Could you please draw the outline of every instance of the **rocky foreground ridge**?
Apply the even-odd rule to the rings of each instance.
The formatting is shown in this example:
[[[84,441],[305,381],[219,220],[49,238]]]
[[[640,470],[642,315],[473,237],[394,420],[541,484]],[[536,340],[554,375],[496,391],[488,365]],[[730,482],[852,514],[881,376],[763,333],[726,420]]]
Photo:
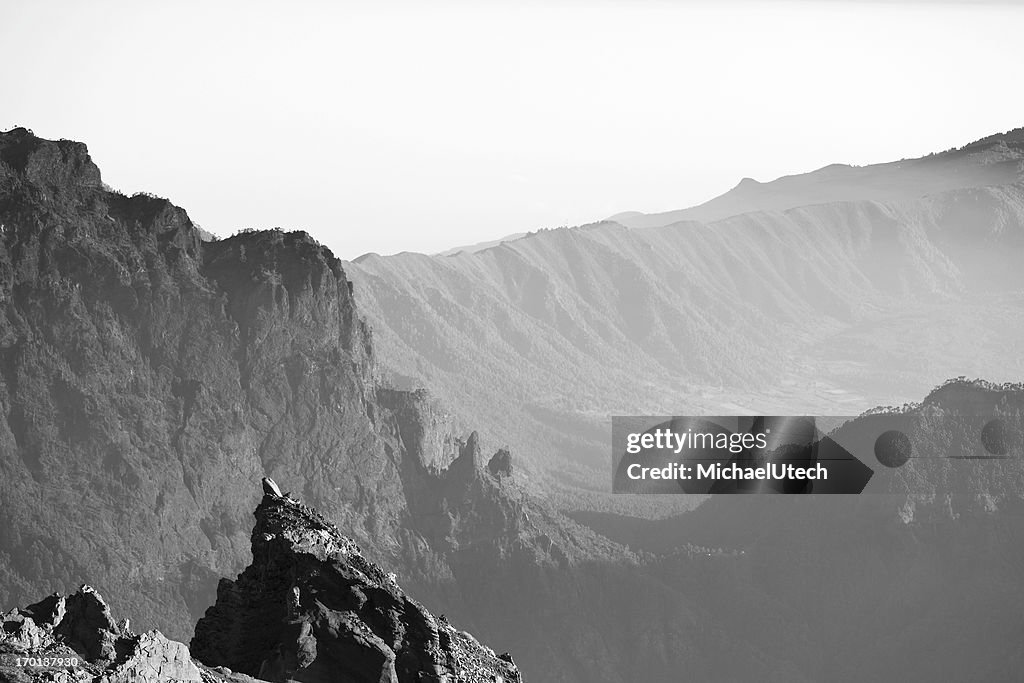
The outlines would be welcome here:
[[[198,659],[270,680],[398,682],[425,681],[477,682],[520,681],[519,673],[508,654],[499,656],[467,634],[452,627],[443,616],[438,619],[400,589],[395,576],[364,557],[358,546],[319,513],[291,498],[267,493],[254,514],[257,520],[252,536],[253,563],[233,581],[223,578],[218,588],[216,603],[198,623],[190,648]]]
[[[255,512],[256,522],[252,535],[253,562],[235,581],[221,580],[217,602],[198,623],[190,649],[155,630],[136,635],[126,619],[117,622],[100,594],[86,584],[69,597],[55,593],[32,605],[0,614],[0,682],[69,680],[99,683],[183,681],[205,683],[229,681],[341,681],[383,683],[430,681],[449,683],[520,683],[520,674],[508,653],[499,656],[467,633],[453,628],[444,616],[436,617],[400,589],[395,576],[364,557],[359,547],[319,513],[286,495],[266,494]]]
[[[55,593],[34,604],[0,614],[0,683],[26,683],[36,681],[69,681],[97,683],[163,683],[169,681],[193,683],[220,683],[253,681],[251,677],[224,669],[214,670],[192,659],[188,649],[183,643],[167,639],[157,629],[138,634],[132,631],[127,619],[115,620],[108,605],[94,588],[84,584],[73,594],[66,596]]]

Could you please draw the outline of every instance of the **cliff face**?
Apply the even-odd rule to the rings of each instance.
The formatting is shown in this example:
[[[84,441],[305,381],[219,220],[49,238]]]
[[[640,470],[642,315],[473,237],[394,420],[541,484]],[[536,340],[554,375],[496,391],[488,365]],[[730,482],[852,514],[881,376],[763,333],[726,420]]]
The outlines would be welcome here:
[[[249,232],[221,241],[203,241],[183,209],[147,194],[128,197],[106,190],[84,144],[45,141],[20,128],[0,137],[0,604],[25,604],[29,597],[85,582],[118,589],[118,603],[135,620],[182,638],[213,599],[217,578],[239,572],[248,554],[249,513],[257,500],[250,484],[266,474],[325,511],[374,555],[435,577],[450,573],[442,556],[450,542],[435,549],[410,521],[410,506],[440,505],[423,492],[445,486],[447,465],[460,449],[443,419],[434,419],[425,397],[380,390],[374,379],[369,331],[357,316],[351,286],[337,258],[302,232]],[[457,485],[448,495],[481,495],[504,514],[515,515],[518,508],[496,477],[483,476],[487,463],[469,463],[476,488]],[[475,508],[472,500],[462,498],[445,506]],[[499,537],[505,527],[487,530]]]
[[[195,656],[209,665],[224,666],[271,681],[365,681],[369,683],[412,681],[518,682],[521,678],[509,655],[499,657],[468,634],[454,629],[444,617],[436,618],[404,593],[395,577],[364,557],[358,547],[320,514],[289,497],[266,495],[255,513],[257,521],[252,536],[253,563],[234,581],[221,580],[216,603],[198,623],[190,648]]]
[[[215,601],[218,579],[240,572],[249,560],[251,511],[259,501],[251,483],[266,475],[326,514],[374,560],[397,572],[411,592],[435,610],[527,660],[531,671],[552,677],[590,679],[609,666],[589,659],[594,636],[622,628],[617,617],[597,608],[601,596],[635,584],[627,568],[595,569],[576,577],[571,565],[596,556],[619,564],[624,550],[567,521],[521,491],[508,453],[489,455],[476,437],[451,436],[452,419],[424,395],[383,388],[375,381],[369,333],[359,319],[346,271],[330,252],[302,233],[252,232],[205,242],[182,209],[150,195],[127,197],[105,189],[84,144],[40,140],[23,129],[0,136],[0,605],[24,605],[55,590],[69,591],[84,582],[117,596],[118,609],[140,628],[156,627],[173,639],[187,640],[204,611]],[[572,628],[581,631],[567,659],[549,635]],[[579,618],[581,604],[590,607],[601,626]]]

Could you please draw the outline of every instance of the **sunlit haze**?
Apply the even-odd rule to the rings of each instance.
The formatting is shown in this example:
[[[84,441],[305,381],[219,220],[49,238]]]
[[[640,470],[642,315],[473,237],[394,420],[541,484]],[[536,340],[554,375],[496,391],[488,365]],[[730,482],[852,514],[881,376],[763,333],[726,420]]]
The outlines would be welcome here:
[[[223,237],[245,227],[305,229],[349,260],[365,252],[436,251],[539,228],[586,223],[626,210],[663,211],[703,202],[749,176],[763,181],[836,162],[862,164],[923,155],[1024,124],[1024,91],[1017,86],[1024,59],[1012,28],[1024,25],[1024,10],[1011,4],[669,2],[449,3],[196,3],[184,12],[181,3],[5,3],[0,30],[4,85],[0,129],[23,124],[42,137],[84,140],[109,184],[125,192],[151,191],[184,206],[197,223]]]

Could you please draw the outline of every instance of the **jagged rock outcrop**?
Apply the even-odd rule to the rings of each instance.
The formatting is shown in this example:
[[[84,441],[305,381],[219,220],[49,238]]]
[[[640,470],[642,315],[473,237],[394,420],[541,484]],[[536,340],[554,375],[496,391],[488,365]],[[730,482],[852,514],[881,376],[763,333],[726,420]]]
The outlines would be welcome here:
[[[500,477],[503,476],[511,476],[513,472],[512,456],[509,450],[505,449],[499,449],[490,460],[488,464],[488,468],[492,475]]]
[[[194,656],[209,665],[224,666],[270,681],[345,681],[373,683],[391,683],[420,681],[484,683],[521,681],[520,674],[507,654],[500,657],[466,633],[456,630],[444,617],[436,618],[400,588],[395,577],[364,557],[359,547],[319,513],[289,497],[266,494],[255,512],[256,522],[252,535],[252,564],[233,581],[225,579],[219,584],[217,602],[198,623],[190,647]]]
[[[16,609],[0,616],[0,681],[45,681],[62,680],[98,683],[164,683],[168,681],[199,683],[224,680],[222,676],[202,671],[193,661],[185,645],[165,638],[159,631],[154,630],[139,634],[132,633],[127,621],[115,622],[108,606],[97,592],[89,586],[84,586],[70,596],[54,594],[23,609]],[[227,680],[241,680],[235,676]]]

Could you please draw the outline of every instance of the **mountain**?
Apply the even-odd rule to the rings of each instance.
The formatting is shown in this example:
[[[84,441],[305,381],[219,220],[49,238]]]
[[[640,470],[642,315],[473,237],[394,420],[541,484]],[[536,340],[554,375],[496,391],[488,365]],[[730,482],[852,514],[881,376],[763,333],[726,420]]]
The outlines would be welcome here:
[[[445,250],[439,254],[443,256],[452,255],[464,251],[471,253],[495,246],[507,241],[512,241],[520,238],[526,235],[526,233],[516,233],[504,237],[497,240],[493,240],[456,247]]]
[[[16,606],[87,582],[115,600],[136,629],[157,628],[231,670],[290,669],[365,617],[361,652],[379,664],[408,655],[422,664],[432,613],[440,633],[460,642],[459,628],[513,653],[525,681],[727,680],[1011,679],[1021,664],[1014,641],[1021,628],[1021,490],[976,476],[970,490],[856,497],[634,497],[609,494],[609,414],[752,411],[857,414],[865,407],[920,398],[945,376],[1019,377],[1021,185],[962,187],[899,202],[856,200],[646,229],[610,223],[541,232],[468,254],[369,256],[345,264],[303,232],[263,231],[205,240],[182,209],[151,195],[126,197],[106,189],[83,144],[39,139],[20,128],[0,135],[0,602]],[[253,536],[250,513],[262,501],[252,482],[268,475],[321,514],[279,499],[263,501]],[[358,544],[366,562],[327,557],[343,536]],[[250,633],[256,624],[276,642],[223,641],[231,627]],[[939,458],[948,442],[922,442]],[[418,626],[398,635],[402,617]],[[984,400],[996,389],[972,387]]]
[[[157,630],[134,634],[128,620],[116,621],[104,599],[91,587],[83,586],[71,596],[55,594],[29,606],[0,615],[0,681],[53,681],[54,671],[96,683],[185,681],[212,683],[301,680],[389,682],[459,680],[468,683],[518,682],[522,680],[509,654],[496,655],[470,635],[435,617],[400,590],[395,577],[364,557],[359,547],[316,511],[287,496],[266,494],[255,513],[257,522],[252,534],[253,562],[234,583],[224,578],[218,590],[218,601],[199,622],[190,647],[167,639]]]
[[[573,517],[610,538],[628,544],[649,559],[651,570],[681,589],[701,594],[732,626],[729,635],[762,652],[780,648],[798,654],[796,669],[810,680],[851,681],[876,680],[1016,680],[1024,661],[1012,639],[1024,626],[1024,594],[1015,578],[1024,566],[1024,494],[1020,434],[1024,433],[1024,386],[958,379],[944,383],[913,405],[873,412],[849,421],[837,430],[877,433],[896,426],[907,431],[913,445],[913,460],[897,470],[903,495],[878,493],[859,496],[711,496],[697,510],[655,521],[603,512],[580,512]],[[1006,461],[954,459],[981,447],[984,436],[971,418],[989,413],[1002,415],[1013,455]]]
[[[205,683],[252,680],[251,678],[219,675],[195,662],[184,644],[168,640],[157,630],[135,635],[127,621],[115,621],[106,602],[92,587],[83,585],[76,593],[68,596],[54,594],[23,609],[14,609],[0,616],[0,682],[74,680],[119,683],[160,683],[170,680]]]
[[[600,498],[600,506],[623,504],[599,494],[607,489],[608,415],[734,413],[855,415],[878,404],[898,404],[922,396],[943,378],[964,375],[1011,381],[1024,372],[1014,341],[1024,329],[1024,279],[1018,266],[1024,246],[1024,185],[1008,170],[1024,160],[1024,143],[1016,132],[919,161],[920,168],[954,167],[943,190],[923,196],[892,167],[857,169],[873,186],[886,187],[905,198],[883,202],[871,197],[826,202],[827,194],[802,197],[811,204],[781,211],[754,211],[707,223],[687,222],[635,230],[613,222],[539,232],[480,251],[438,257],[407,253],[386,257],[369,255],[347,265],[359,306],[373,329],[378,356],[393,382],[404,387],[427,386],[467,424],[487,424],[489,434],[517,452],[531,481],[574,497]],[[1003,184],[978,186],[995,167]],[[809,192],[818,182],[800,181]],[[948,186],[959,176],[963,186]]]
[[[455,629],[443,618],[436,618],[403,592],[394,574],[365,559],[359,547],[320,514],[288,496],[266,494],[255,513],[257,522],[252,534],[253,563],[234,581],[221,580],[217,601],[198,622],[190,648],[195,657],[210,665],[224,666],[267,680],[398,682],[459,680],[469,683],[520,682],[520,676],[509,654],[498,656],[467,633]]]
[[[729,681],[771,677],[812,680],[1013,678],[1019,660],[999,655],[1013,647],[1002,633],[1019,631],[1022,599],[1011,578],[1023,568],[1019,470],[1000,480],[990,465],[973,464],[960,485],[909,496],[872,494],[856,500],[713,497],[703,501],[610,495],[610,415],[803,414],[854,416],[874,406],[920,400],[945,378],[963,375],[1018,382],[1024,372],[1016,341],[1024,331],[1024,283],[1019,266],[1024,246],[1024,188],[1018,172],[1023,152],[1016,132],[910,165],[832,172],[844,182],[801,179],[782,204],[738,206],[754,210],[716,219],[633,229],[614,221],[534,233],[472,254],[364,256],[346,267],[372,330],[378,355],[392,382],[406,387],[427,386],[463,421],[489,425],[489,436],[512,447],[531,491],[641,558],[632,581],[659,579],[707,629],[763,664],[702,651],[686,655],[694,677]],[[977,623],[993,623],[999,635],[982,642],[966,633]],[[923,655],[933,643],[950,643],[941,656]],[[944,455],[950,446],[930,439],[930,453]],[[643,637],[648,654],[665,640]],[[654,669],[649,680],[673,680]],[[669,624],[688,623],[681,612]]]
[[[733,216],[760,211],[784,211],[795,207],[834,202],[866,200],[881,202],[911,200],[952,190],[1013,184],[1019,182],[1024,172],[1024,127],[993,135],[955,149],[919,158],[859,167],[841,164],[833,164],[809,173],[787,176],[763,184],[746,177],[733,189],[700,205],[685,209],[654,214],[628,212],[613,216],[611,220],[633,228],[662,226],[685,221],[712,222]]]
[[[344,264],[303,232],[246,232],[221,240],[204,239],[181,208],[152,195],[123,196],[106,188],[83,143],[41,140],[23,128],[0,134],[0,547],[0,605],[18,605],[86,583],[115,596],[119,609],[138,629],[158,629],[170,638],[185,641],[216,598],[219,580],[242,573],[250,557],[250,512],[260,500],[251,483],[267,474],[315,508],[362,548],[367,559],[393,570],[411,597],[482,640],[513,652],[525,680],[662,680],[686,661],[695,672],[710,675],[719,665],[699,653],[722,654],[712,614],[685,595],[638,571],[636,555],[568,518],[523,485],[525,463],[484,430],[455,437],[455,418],[428,393],[391,387],[378,377],[371,334],[361,317]],[[729,658],[736,671],[754,668],[762,655],[741,646]]]
[[[248,558],[249,515],[258,498],[250,483],[267,474],[321,509],[374,557],[413,581],[443,582],[453,574],[446,555],[467,538],[486,537],[498,552],[518,540],[529,547],[533,533],[520,523],[528,507],[512,478],[490,470],[475,436],[459,440],[426,395],[392,391],[376,381],[369,332],[355,309],[351,286],[338,259],[304,233],[248,232],[223,240],[205,240],[180,207],[150,195],[124,196],[105,188],[84,144],[68,141],[46,141],[20,128],[0,135],[0,490],[0,604],[25,604],[36,596],[86,583],[117,594],[117,602],[134,623],[184,639],[214,598],[218,578],[239,573]],[[545,510],[536,509],[534,525],[545,520]]]

